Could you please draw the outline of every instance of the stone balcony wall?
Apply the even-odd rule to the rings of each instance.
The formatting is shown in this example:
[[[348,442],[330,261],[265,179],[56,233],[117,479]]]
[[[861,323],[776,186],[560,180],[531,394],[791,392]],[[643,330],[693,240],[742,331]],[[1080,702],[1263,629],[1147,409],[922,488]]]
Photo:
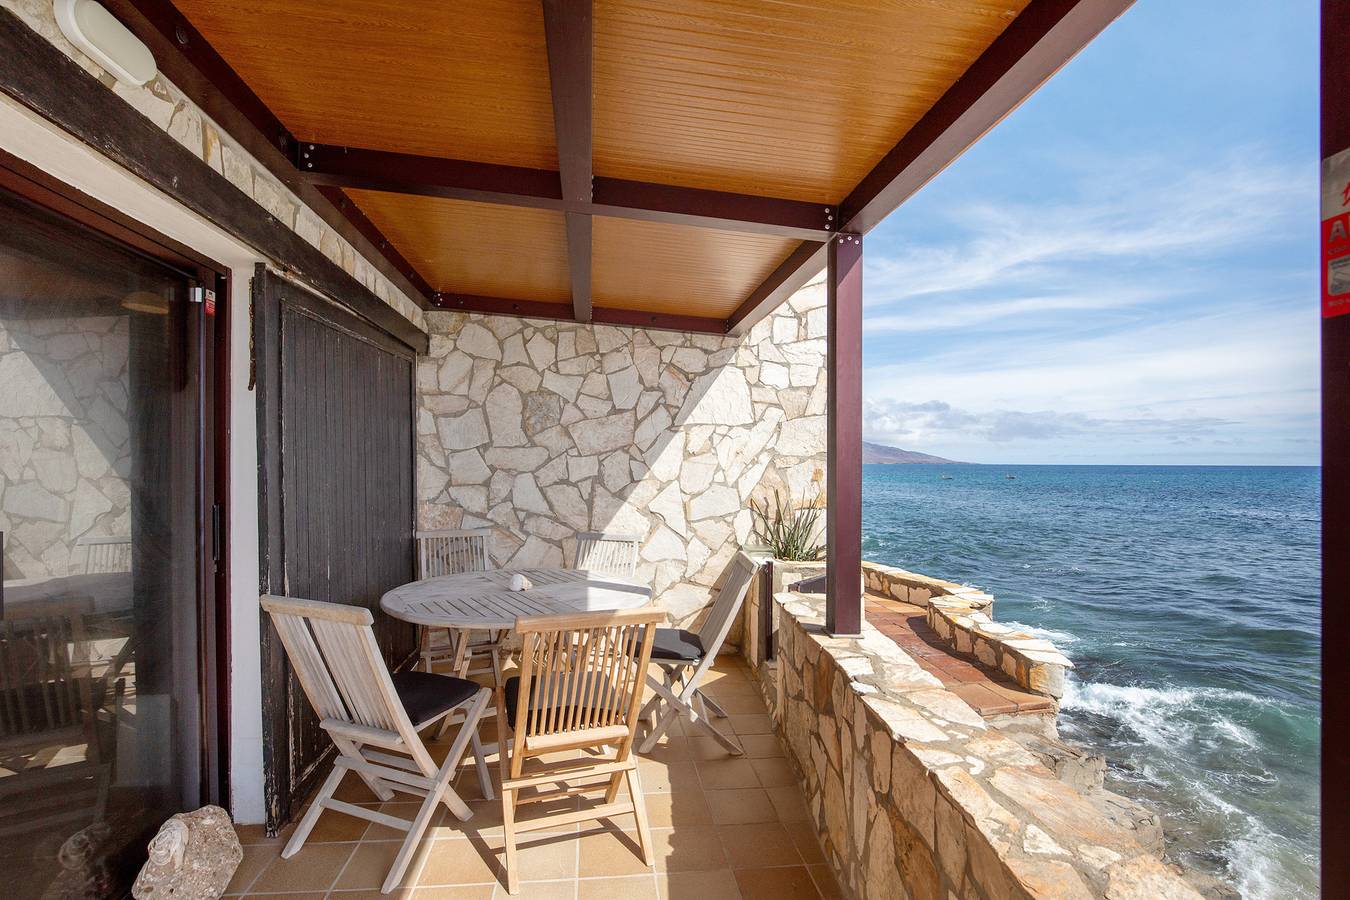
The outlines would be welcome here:
[[[994,597],[976,588],[926,576],[894,567],[864,562],[863,569],[865,590],[925,608],[929,625],[956,654],[975,658],[988,667],[1001,671],[1026,690],[1058,699],[1063,696],[1067,671],[1073,667],[1072,662],[1051,643],[1028,632],[995,622],[991,615]]]
[[[676,622],[688,622],[705,606],[728,563],[752,535],[749,499],[779,490],[799,499],[825,476],[825,296],[823,282],[815,282],[743,336],[677,333],[632,328],[444,312],[429,313],[430,353],[418,365],[417,487],[421,528],[492,527],[491,556],[501,566],[557,566],[571,563],[578,531],[608,531],[642,535],[638,573]]]
[[[1078,791],[1062,781],[1025,748],[992,727],[876,629],[866,625],[860,639],[833,638],[823,634],[824,597],[783,592],[775,597],[778,644],[775,690],[770,698],[776,724],[801,775],[809,807],[824,852],[844,891],[855,900],[965,898],[1111,898],[1117,900],[1200,897],[1172,869],[1144,850],[1129,831],[1110,821]]]

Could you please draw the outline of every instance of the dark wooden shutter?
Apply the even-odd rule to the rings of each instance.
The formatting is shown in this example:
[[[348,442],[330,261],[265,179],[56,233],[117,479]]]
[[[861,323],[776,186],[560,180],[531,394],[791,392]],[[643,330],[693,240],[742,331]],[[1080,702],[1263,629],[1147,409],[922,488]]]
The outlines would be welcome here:
[[[381,594],[414,578],[413,521],[414,354],[410,348],[334,304],[330,304],[260,269],[254,283],[255,351],[258,392],[261,547],[260,591],[365,607],[375,612],[377,637],[391,670],[405,664],[416,652],[414,628],[379,612]],[[332,746],[307,701],[272,626],[264,613],[262,635],[264,755],[269,830],[283,826],[325,768]]]

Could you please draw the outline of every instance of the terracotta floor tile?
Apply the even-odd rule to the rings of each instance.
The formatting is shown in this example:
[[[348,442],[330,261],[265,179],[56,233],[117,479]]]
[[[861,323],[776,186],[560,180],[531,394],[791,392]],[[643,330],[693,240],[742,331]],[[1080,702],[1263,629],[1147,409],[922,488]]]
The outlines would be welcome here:
[[[829,866],[821,864],[808,866],[808,870],[823,900],[844,900],[845,896]]]
[[[725,850],[716,829],[702,827],[698,828],[653,829],[652,836],[656,870],[661,872],[714,870],[726,868]]]
[[[748,788],[763,786],[756,773],[755,761],[746,758],[725,756],[721,759],[705,760],[696,763],[697,771],[702,787],[706,790],[714,790]]]
[[[575,879],[578,873],[577,835],[548,835],[540,833],[526,833],[517,836],[518,870],[522,880],[542,880]],[[489,840],[500,869],[504,871],[504,853],[502,838]]]
[[[578,884],[578,900],[635,900],[657,900],[658,894],[655,878],[649,874],[622,878],[583,879]]]
[[[226,895],[240,894],[250,888],[252,883],[268,864],[279,857],[282,844],[274,841],[266,844],[254,844],[242,846],[243,857],[225,891]]]
[[[249,898],[258,898],[258,900],[323,900],[327,895],[323,892],[281,892],[279,893],[245,895]]]
[[[751,759],[782,757],[784,753],[782,745],[776,735],[772,733],[766,734],[754,734],[738,735],[746,756]]]
[[[762,788],[705,791],[705,797],[711,811],[713,822],[720,825],[728,825],[779,821],[779,815],[767,792]]]
[[[771,758],[757,758],[750,761],[761,786],[766,788],[777,787],[798,786],[800,782],[792,766],[785,757],[773,757]]]
[[[771,718],[761,710],[756,714],[743,715],[737,714],[731,714],[726,721],[737,735],[753,734],[765,734],[774,732]]]
[[[810,874],[805,866],[775,868],[754,868],[735,870],[735,876],[744,900],[817,900],[820,895]]]
[[[775,787],[766,789],[766,793],[769,798],[774,809],[778,820],[785,823],[792,822],[806,822],[810,820],[810,815],[800,788],[796,785],[788,787]]]
[[[690,753],[689,760],[696,762],[706,760],[716,760],[734,758],[734,756],[714,738],[706,733],[704,733],[687,738]],[[757,737],[764,737],[764,735],[753,735]],[[725,732],[731,729],[721,729]]]
[[[579,863],[578,873],[582,878],[627,876],[649,874],[654,870],[643,862],[636,832],[627,832],[613,827],[602,827],[582,833],[577,840]],[[656,852],[656,835],[665,833],[667,829],[655,829],[653,833],[653,854]]]
[[[497,854],[495,849],[501,845],[500,837],[490,847],[485,840],[477,839],[454,838],[434,841],[427,853],[418,878],[418,887],[489,883],[497,881]]]
[[[656,879],[659,897],[663,900],[740,900],[741,894],[733,872],[727,869],[699,872],[678,872],[658,873]]]
[[[804,862],[784,826],[778,823],[720,826],[718,830],[727,858],[733,869],[772,866],[798,865]]]
[[[681,762],[666,764],[639,759],[639,775],[643,793],[662,793],[674,790],[690,790],[698,792],[702,787],[694,762]]]
[[[491,900],[495,889],[495,885],[477,885],[470,886],[418,888],[413,895],[413,900]],[[343,894],[336,894],[331,895],[331,900],[347,900]],[[380,896],[386,897],[390,895],[377,895],[370,900],[376,900]]]
[[[577,889],[576,881],[522,882],[519,894],[509,894],[504,884],[499,884],[495,887],[493,895],[494,900],[574,900]]]
[[[327,896],[336,900],[414,900],[416,894],[415,889],[406,887],[398,887],[386,895],[375,889],[367,890],[339,891],[330,892]],[[490,897],[491,886],[486,886],[487,893],[485,896]]]
[[[652,793],[643,795],[650,825],[656,827],[711,824],[711,813],[703,792],[682,791],[677,793]]]
[[[784,827],[798,853],[807,864],[824,864],[825,860],[814,825],[806,821],[784,823]]]
[[[984,716],[1003,714],[1016,711],[1016,704],[997,694],[984,685],[976,683],[954,685],[950,689],[953,693],[960,697],[979,713]]]
[[[334,887],[349,890],[377,890],[382,886],[401,847],[401,842],[385,842],[361,843],[355,850]],[[417,846],[399,884],[411,888],[417,883],[417,874],[422,862],[431,856],[436,842],[425,840]]]
[[[250,888],[252,892],[325,891],[330,888],[357,845],[353,844],[318,844],[306,846],[290,859],[275,858],[262,872]]]

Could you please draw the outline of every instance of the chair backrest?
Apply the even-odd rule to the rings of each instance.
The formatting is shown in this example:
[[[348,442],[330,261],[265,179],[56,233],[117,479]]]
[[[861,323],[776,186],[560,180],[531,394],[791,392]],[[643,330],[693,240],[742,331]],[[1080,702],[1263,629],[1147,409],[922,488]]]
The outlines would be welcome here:
[[[337,737],[360,735],[363,741],[385,746],[406,745],[406,750],[428,771],[435,770],[395,690],[372,629],[373,616],[363,607],[268,595],[259,600],[269,614],[301,686],[325,729]]]
[[[632,577],[636,571],[638,554],[642,539],[642,535],[593,532],[585,532],[578,535],[576,559],[576,568],[628,577]]]
[[[636,726],[641,695],[657,623],[664,621],[664,612],[656,607],[635,610],[605,611],[517,619],[516,628],[522,640],[520,687],[516,702],[514,759],[519,759],[521,751],[581,746],[603,743],[620,743],[620,758],[626,758]]]
[[[93,700],[92,650],[85,625],[85,615],[92,608],[90,603],[75,601],[36,605],[34,609],[7,614],[0,624],[0,737],[13,738],[76,727],[91,727],[94,715]]]
[[[487,547],[491,532],[490,528],[459,530],[420,531],[415,534],[418,551],[418,578],[423,579],[467,572],[481,572],[491,568]]]
[[[698,631],[699,639],[708,661],[715,657],[726,638],[747,595],[750,584],[758,568],[758,564],[745,553],[739,552],[733,557],[716,599]]]
[[[127,536],[114,536],[110,537],[82,537],[76,540],[76,545],[86,547],[85,574],[98,574],[127,572],[131,570],[132,553],[131,538]]]

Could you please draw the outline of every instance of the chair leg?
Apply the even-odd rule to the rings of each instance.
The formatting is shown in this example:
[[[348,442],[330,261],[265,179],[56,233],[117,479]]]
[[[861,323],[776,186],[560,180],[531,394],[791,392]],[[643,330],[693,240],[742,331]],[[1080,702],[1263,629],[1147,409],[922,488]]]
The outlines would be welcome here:
[[[711,710],[714,715],[720,718],[728,718],[727,713],[711,698],[699,690],[698,695],[707,708]]]
[[[643,861],[648,867],[653,864],[652,842],[645,804],[645,798],[643,794],[637,769],[635,764],[632,769],[627,770],[624,774],[632,803]]]
[[[283,858],[289,858],[301,849],[325,807],[325,802],[332,797],[347,769],[335,765],[333,769],[299,823],[294,833],[281,854]]]
[[[493,800],[495,797],[486,763],[484,752],[477,726],[474,726],[471,742],[481,791],[485,800]]]
[[[624,778],[624,772],[616,772],[610,778],[604,802],[607,805],[615,802],[621,784]]]
[[[503,814],[504,849],[507,889],[508,893],[513,895],[519,893],[519,880],[517,862],[516,836],[514,818],[514,810],[516,795],[515,791],[503,788],[502,792]]]

